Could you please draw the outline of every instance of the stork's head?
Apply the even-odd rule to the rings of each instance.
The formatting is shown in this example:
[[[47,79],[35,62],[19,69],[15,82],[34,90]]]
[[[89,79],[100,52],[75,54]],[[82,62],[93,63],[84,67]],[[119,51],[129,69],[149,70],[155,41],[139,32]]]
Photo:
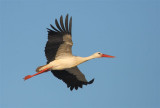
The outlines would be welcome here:
[[[92,55],[96,58],[106,57],[109,58],[114,58],[116,56],[113,56],[101,53],[102,52],[97,52]]]

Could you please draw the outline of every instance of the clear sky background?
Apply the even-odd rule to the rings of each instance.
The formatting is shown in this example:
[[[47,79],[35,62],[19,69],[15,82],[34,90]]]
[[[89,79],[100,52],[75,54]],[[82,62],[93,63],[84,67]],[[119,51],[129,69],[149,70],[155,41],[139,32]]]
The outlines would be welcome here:
[[[0,108],[160,108],[160,0],[54,0],[0,0]],[[73,49],[73,54],[80,56],[88,56],[98,51],[115,56],[117,57],[113,59],[95,59],[80,65],[79,68],[85,75],[88,80],[95,78],[95,82],[91,85],[85,86],[77,91],[70,91],[63,82],[54,77],[50,72],[42,74],[25,81],[21,78],[29,74],[34,74],[37,67],[46,63],[44,49],[47,39],[47,32],[46,28],[51,24],[55,25],[54,20],[62,15],[64,16],[68,13],[73,19],[72,31],[74,44]]]

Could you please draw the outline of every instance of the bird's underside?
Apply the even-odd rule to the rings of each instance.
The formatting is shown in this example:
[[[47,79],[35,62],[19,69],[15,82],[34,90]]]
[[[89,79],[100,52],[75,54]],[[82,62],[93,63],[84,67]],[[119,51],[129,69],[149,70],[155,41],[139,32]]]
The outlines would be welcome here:
[[[68,25],[68,14],[67,14],[65,19],[65,23],[63,25],[63,18],[61,15],[60,20],[60,25],[57,20],[57,19],[55,20],[56,28],[54,26],[50,25],[52,29],[48,29],[48,40],[46,44],[45,50],[45,54],[47,59],[47,63],[51,63],[50,62],[55,60],[56,59],[60,59],[66,56],[72,56],[72,45],[73,45],[71,33],[72,27],[72,16],[70,19]],[[75,88],[77,91],[78,87],[82,88],[84,84],[85,85],[93,83],[94,79],[88,82],[85,77],[80,71],[77,66],[72,68],[64,70],[51,70],[54,76],[66,83],[68,88],[69,86],[70,90],[73,90]]]

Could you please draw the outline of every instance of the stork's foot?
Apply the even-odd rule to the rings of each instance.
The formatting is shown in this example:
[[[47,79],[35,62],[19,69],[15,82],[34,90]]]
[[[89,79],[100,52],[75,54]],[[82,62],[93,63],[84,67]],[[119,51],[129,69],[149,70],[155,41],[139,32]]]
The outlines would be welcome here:
[[[34,76],[32,75],[28,75],[26,76],[22,79],[26,80]]]

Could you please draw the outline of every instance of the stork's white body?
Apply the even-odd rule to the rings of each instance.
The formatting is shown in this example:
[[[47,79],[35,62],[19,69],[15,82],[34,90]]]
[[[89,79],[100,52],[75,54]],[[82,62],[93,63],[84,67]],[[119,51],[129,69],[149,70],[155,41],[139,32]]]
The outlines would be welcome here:
[[[74,67],[82,63],[91,59],[100,57],[101,56],[97,54],[98,52],[88,57],[71,56],[65,57],[64,57],[60,59],[57,59],[53,61],[39,69],[39,71],[40,71],[46,68],[50,68],[52,70],[62,70]]]

